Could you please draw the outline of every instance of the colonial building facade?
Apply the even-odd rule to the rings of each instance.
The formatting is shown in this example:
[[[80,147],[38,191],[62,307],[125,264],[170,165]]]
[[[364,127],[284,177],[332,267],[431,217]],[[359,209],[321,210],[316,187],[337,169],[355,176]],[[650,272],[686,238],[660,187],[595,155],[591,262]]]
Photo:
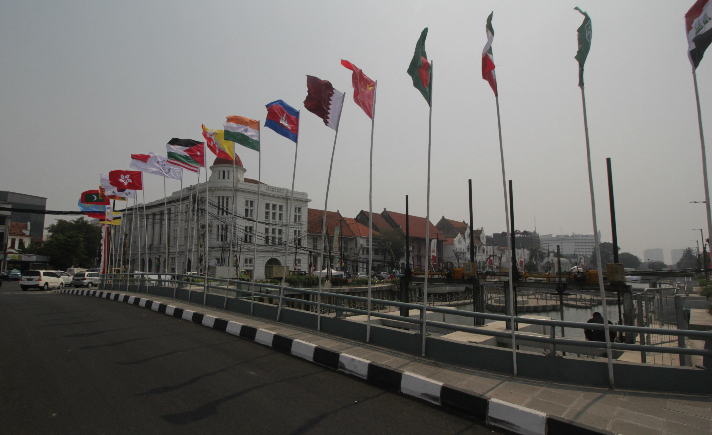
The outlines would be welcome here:
[[[208,274],[220,278],[235,278],[237,266],[251,276],[264,280],[267,266],[288,266],[290,270],[308,270],[307,232],[308,196],[303,192],[294,192],[293,205],[290,201],[291,190],[265,184],[243,177],[246,171],[237,155],[235,169],[232,161],[218,158],[211,167],[207,197],[207,229],[206,224],[206,183],[200,183],[172,193],[167,198],[154,201],[143,206],[129,207],[125,213],[120,230],[114,233],[125,235],[124,241],[115,236],[115,246],[120,246],[129,269],[135,271],[181,273],[202,271],[205,267],[205,241],[206,229],[208,234]],[[285,260],[285,243],[288,247]],[[184,177],[191,176],[184,171]]]

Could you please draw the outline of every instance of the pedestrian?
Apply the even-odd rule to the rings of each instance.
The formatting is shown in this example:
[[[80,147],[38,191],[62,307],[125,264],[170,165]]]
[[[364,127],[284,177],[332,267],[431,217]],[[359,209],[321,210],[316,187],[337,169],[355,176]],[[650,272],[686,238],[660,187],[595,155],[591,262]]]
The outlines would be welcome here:
[[[600,330],[584,329],[585,336],[588,341],[592,341],[605,342],[605,330]],[[604,324],[604,319],[600,312],[594,312],[592,318],[587,321],[587,323],[591,323]],[[609,336],[611,342],[615,341],[616,335],[615,331],[609,331]],[[612,325],[612,323],[609,319],[608,324]]]

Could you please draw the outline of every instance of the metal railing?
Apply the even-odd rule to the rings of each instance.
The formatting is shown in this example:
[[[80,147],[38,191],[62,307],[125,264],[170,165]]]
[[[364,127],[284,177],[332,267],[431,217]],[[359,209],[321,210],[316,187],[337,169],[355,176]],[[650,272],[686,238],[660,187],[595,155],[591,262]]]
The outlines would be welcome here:
[[[280,285],[269,283],[255,283],[230,279],[208,277],[207,284],[204,275],[192,275],[144,273],[125,273],[102,275],[102,289],[128,291],[129,284],[138,285],[138,292],[148,291],[149,283],[174,289],[173,297],[179,288],[189,290],[189,301],[193,292],[203,293],[203,305],[207,303],[207,294],[217,294],[225,297],[223,308],[227,307],[228,295],[255,303],[262,303],[258,299],[267,300],[273,305],[278,302],[306,306],[313,312],[320,305],[323,312],[333,312],[336,317],[344,317],[345,312],[357,315],[367,315],[370,311],[348,306],[345,301],[359,302],[367,306],[369,299],[365,297],[303,288],[285,287],[280,296]],[[509,329],[500,331],[431,320],[427,320],[427,313],[437,313],[461,316],[470,318],[509,322],[513,319],[515,323],[515,337],[517,346],[537,347],[548,350],[552,356],[561,351],[573,353],[570,349],[578,349],[580,354],[586,354],[585,348],[604,356],[606,342],[557,337],[556,328],[571,328],[604,331],[604,324],[541,319],[526,317],[511,317],[507,315],[458,310],[451,308],[371,298],[371,306],[401,307],[420,311],[420,317],[408,317],[371,310],[369,316],[422,326],[425,318],[425,325],[450,331],[457,331],[500,338],[511,346],[512,333]],[[642,326],[609,325],[609,330],[618,333],[633,333],[643,337],[651,336],[706,340],[706,349],[655,345],[649,341],[640,339],[645,344],[611,343],[611,349],[615,351],[632,351],[641,353],[641,362],[645,362],[645,355],[650,352],[674,355],[694,355],[706,357],[704,362],[712,361],[712,350],[708,350],[712,342],[712,332]],[[548,335],[523,332],[517,332],[519,325],[541,325]],[[296,298],[297,293],[310,298]],[[336,303],[324,303],[324,298]],[[684,358],[679,358],[682,366]]]

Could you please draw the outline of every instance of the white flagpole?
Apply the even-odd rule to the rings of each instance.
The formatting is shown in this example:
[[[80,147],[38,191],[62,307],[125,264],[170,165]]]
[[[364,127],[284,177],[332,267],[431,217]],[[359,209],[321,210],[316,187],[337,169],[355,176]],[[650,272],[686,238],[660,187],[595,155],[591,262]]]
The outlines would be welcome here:
[[[229,249],[228,266],[229,270],[227,279],[228,279],[226,288],[229,288],[230,280],[233,258],[233,240],[235,236],[236,232],[235,223],[235,202],[236,198],[235,193],[235,176],[236,172],[235,151],[235,143],[233,142],[233,156],[232,189],[232,215],[230,219],[230,231],[228,231],[230,239]],[[236,271],[236,280],[238,279],[238,275]],[[225,296],[227,302],[227,290]]]
[[[695,68],[692,69],[694,84],[698,117],[698,121],[700,136],[702,157],[703,173],[706,205],[708,229],[708,237],[712,237],[712,216],[709,191],[707,169],[705,144],[703,130],[701,115],[700,102]],[[704,262],[708,261],[705,258]]]
[[[175,254],[176,263],[174,275],[174,279],[176,279],[179,272],[179,259],[178,261],[179,255],[179,243],[181,240],[182,216],[183,212],[182,211],[182,200],[183,192],[182,173],[181,171],[180,190],[179,204],[178,219],[178,227],[176,233],[176,239],[175,243],[176,247],[176,256]],[[174,299],[175,297],[175,291],[174,293]]]
[[[164,262],[163,267],[165,274],[168,274],[169,270],[169,240],[170,234],[168,228],[168,215],[167,204],[166,183],[166,179],[167,178],[163,177],[164,191],[164,216],[165,230],[166,238],[165,236],[166,257],[165,264]]]
[[[295,154],[291,192],[291,198],[287,205],[288,205],[286,230],[286,234],[284,234],[285,250],[285,256],[284,265],[287,269],[282,271],[282,280],[280,285],[279,302],[278,308],[277,321],[280,319],[286,274],[286,270],[288,270],[288,256],[289,234],[289,227],[291,216],[291,209],[293,206],[293,200],[297,158],[298,148],[300,117],[300,111],[298,111],[297,123],[297,139],[295,142]]]
[[[615,389],[612,357],[611,344],[609,330],[608,317],[605,290],[604,289],[602,269],[600,249],[600,243],[597,226],[595,203],[590,153],[589,138],[587,122],[587,117],[585,97],[584,86],[580,86],[582,98],[586,143],[588,169],[592,214],[595,247],[597,263],[599,285],[601,297],[604,322],[604,327],[606,347],[608,363],[608,371],[610,387]]]
[[[145,259],[146,273],[148,270],[148,254],[149,256],[148,248],[147,225],[147,217],[145,203],[145,187],[142,180],[142,196],[144,215],[144,225],[145,247]],[[147,293],[148,291],[148,283],[144,278]],[[140,290],[140,281],[139,283],[139,292]],[[143,181],[143,175],[142,178]]]
[[[199,216],[199,196],[200,170],[198,173],[198,181],[196,185],[195,192],[195,221],[194,225],[192,238],[191,243],[191,272],[194,268],[197,273],[199,270],[199,265],[195,265],[194,256],[196,250],[196,246],[198,242],[198,238]],[[207,168],[204,169],[207,171]]]
[[[183,274],[189,271],[186,265],[190,262],[191,248],[192,222],[192,204],[193,192],[191,188],[190,192],[187,205],[188,205],[186,214],[187,214],[186,221],[187,219],[187,230],[185,236],[185,260],[184,267],[181,269]]]
[[[431,147],[432,125],[432,92],[434,72],[434,63],[432,59],[430,62],[430,73],[429,114],[429,132],[428,153],[427,176],[426,211],[426,229],[425,248],[428,253],[430,250],[429,228],[430,224],[429,218],[430,202],[430,183],[431,161]],[[428,286],[429,272],[431,260],[430,255],[427,255],[426,264],[423,297],[422,322],[422,356],[425,356],[426,348],[427,324],[427,306]]]
[[[333,145],[326,191],[325,203],[323,216],[321,242],[321,263],[323,263],[324,247],[324,242],[326,235],[326,218],[328,207],[328,200],[330,185],[336,142],[337,140],[340,122],[340,118],[343,107],[343,103],[346,97],[346,93],[344,93],[342,98],[340,111],[339,114],[339,120],[337,120],[337,127],[335,133],[334,141]],[[318,330],[321,331],[321,299],[322,283],[321,276],[319,276],[317,313],[318,315]],[[336,237],[335,233],[334,237]]]
[[[256,209],[254,219],[254,228],[253,232],[254,252],[253,264],[252,281],[252,290],[250,312],[253,315],[256,276],[257,260],[257,240],[259,216],[259,209],[261,189],[261,132],[260,134],[258,156],[258,191]],[[258,127],[262,121],[258,120]]]
[[[127,270],[126,291],[129,291],[130,272],[132,268],[132,253],[134,230],[134,226],[136,218],[136,212],[137,204],[135,190],[134,192],[134,206],[132,212],[133,212],[131,220],[130,234],[129,239],[129,250]]]
[[[498,95],[498,90],[496,94],[496,102],[500,151],[502,173],[503,185],[503,193],[505,208],[505,216],[507,236],[507,245],[511,250],[511,233],[509,215],[509,208],[507,194],[506,178],[503,151],[500,113]],[[515,329],[514,312],[514,305],[517,301],[514,299],[513,284],[513,270],[514,264],[510,264],[508,279],[509,284],[510,314],[510,325],[512,345],[513,371],[514,376],[517,376],[518,370],[517,366],[516,343]],[[496,84],[496,73],[493,73]]]
[[[369,167],[369,249],[368,272],[367,312],[367,330],[366,343],[370,342],[370,322],[372,291],[372,273],[373,251],[372,234],[373,236],[372,213],[372,196],[373,174],[373,142],[375,122],[376,99],[377,87],[377,80],[374,83],[374,98],[371,117],[372,121],[371,141]]]
[[[207,162],[206,160],[205,177],[206,181],[205,200],[205,238],[204,261],[204,305],[206,305],[207,298],[208,284],[208,268],[209,262],[208,258],[209,252],[209,223],[208,219],[209,197],[209,186],[208,173]],[[204,146],[205,151],[206,146]]]

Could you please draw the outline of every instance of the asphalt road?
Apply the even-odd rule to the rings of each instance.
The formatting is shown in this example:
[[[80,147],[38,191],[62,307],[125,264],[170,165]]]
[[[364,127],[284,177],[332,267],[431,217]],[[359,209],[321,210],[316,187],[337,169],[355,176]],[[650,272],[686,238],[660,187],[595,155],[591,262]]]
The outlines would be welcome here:
[[[5,282],[0,290],[0,434],[183,434],[221,433],[264,434],[491,434],[492,430],[467,417],[384,390],[367,383],[236,337],[140,308],[102,299],[63,295],[40,291],[21,291],[17,282]]]

